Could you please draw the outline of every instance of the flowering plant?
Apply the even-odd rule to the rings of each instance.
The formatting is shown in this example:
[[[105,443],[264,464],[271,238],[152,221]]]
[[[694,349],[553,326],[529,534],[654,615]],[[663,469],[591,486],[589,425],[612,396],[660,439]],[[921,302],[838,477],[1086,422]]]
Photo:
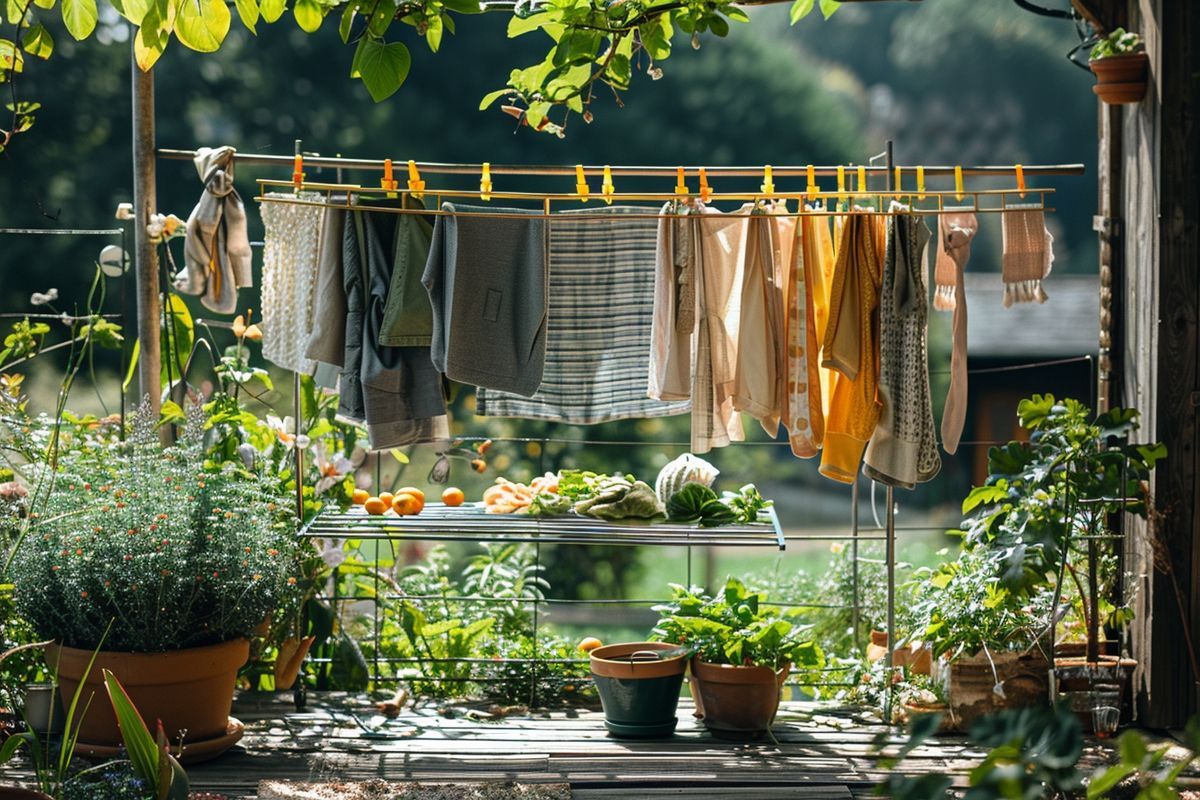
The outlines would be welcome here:
[[[142,410],[136,414],[129,441],[99,441],[64,452],[48,482],[47,500],[30,513],[30,525],[13,558],[10,576],[15,585],[18,610],[42,636],[73,647],[94,648],[111,622],[104,649],[119,651],[158,652],[217,643],[250,635],[276,606],[287,601],[298,553],[294,535],[296,524],[290,505],[279,495],[277,478],[233,464],[205,464],[201,419],[190,417],[178,445],[164,449],[159,445],[152,420]]]

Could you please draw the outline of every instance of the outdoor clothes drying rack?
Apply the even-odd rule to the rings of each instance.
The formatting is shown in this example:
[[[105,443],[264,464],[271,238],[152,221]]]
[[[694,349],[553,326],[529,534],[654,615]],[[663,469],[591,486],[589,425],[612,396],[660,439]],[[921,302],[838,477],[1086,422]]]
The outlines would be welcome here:
[[[300,140],[295,141],[295,155],[234,154],[235,163],[293,167],[291,181],[260,179],[260,200],[357,209],[351,198],[355,193],[438,197],[437,209],[386,209],[390,213],[441,214],[440,206],[441,198],[541,201],[545,217],[551,216],[551,203],[591,201],[662,202],[691,198],[708,201],[817,200],[832,202],[869,198],[878,205],[864,213],[934,215],[946,213],[1000,213],[1031,208],[1050,211],[1044,200],[1054,189],[1027,187],[1026,176],[1083,175],[1084,165],[895,166],[892,141],[872,162],[883,159],[884,165],[725,166],[703,167],[560,165],[527,166],[356,159],[303,155]],[[597,531],[584,530],[590,526],[538,520],[515,527],[506,519],[507,540],[535,542],[540,560],[540,544],[677,544],[687,546],[689,583],[691,579],[691,544],[770,544],[784,550],[787,538],[772,510],[769,525],[745,526],[747,531],[705,535],[684,526],[662,526],[662,536],[651,532],[660,526],[641,527],[599,524]],[[425,521],[406,519],[375,522],[363,515],[321,513],[301,534],[313,538],[478,540],[480,534],[496,535],[499,526],[489,521],[467,522],[462,514],[434,513]],[[887,486],[882,537],[885,545],[888,642],[885,663],[890,674],[896,637],[895,622],[896,509],[893,486]],[[575,192],[545,193],[496,191],[493,180],[496,175],[535,177],[575,177]],[[380,186],[305,181],[305,167],[351,170],[382,171]],[[617,177],[675,177],[674,192],[616,193],[613,179]],[[852,483],[851,536],[852,558],[854,577],[853,628],[859,625],[858,568],[859,522],[859,482]],[[722,193],[712,191],[708,178],[763,178],[759,192]],[[478,190],[428,188],[423,175],[479,176]],[[1015,177],[1013,189],[966,190],[963,177]],[[265,195],[266,187],[325,193],[325,201]],[[808,181],[804,192],[779,192],[774,185],[775,177],[804,177]],[[926,177],[952,177],[952,190],[929,190]],[[158,150],[160,158],[192,160],[192,150]],[[394,164],[406,162],[409,180],[406,189],[399,189]],[[816,182],[816,177],[837,177],[837,191],[823,191]],[[910,210],[884,211],[884,199],[911,203]],[[882,176],[886,181],[885,191],[869,189],[869,178]],[[602,177],[601,192],[591,193],[587,177]],[[1039,202],[1009,204],[1010,195],[1023,200],[1033,193]],[[297,474],[302,474],[303,452],[294,446]],[[304,704],[304,686],[301,680],[296,687],[297,706]],[[906,174],[916,180],[912,189],[904,190],[901,184]],[[536,638],[539,602],[531,599]],[[890,680],[885,719],[890,719],[892,696]],[[847,175],[856,177],[856,188],[847,189]],[[294,399],[299,397],[299,375],[293,381]],[[378,681],[379,648],[375,648],[375,676]],[[297,486],[297,511],[302,509],[301,487]],[[803,213],[842,214],[844,209]],[[918,205],[925,198],[934,198],[936,205]],[[334,192],[347,195],[342,201],[331,199]],[[374,600],[385,595],[375,586]],[[385,209],[373,206],[361,208],[377,212]],[[696,178],[694,192],[686,181]],[[378,608],[374,627],[379,635]],[[615,537],[596,541],[599,535]]]

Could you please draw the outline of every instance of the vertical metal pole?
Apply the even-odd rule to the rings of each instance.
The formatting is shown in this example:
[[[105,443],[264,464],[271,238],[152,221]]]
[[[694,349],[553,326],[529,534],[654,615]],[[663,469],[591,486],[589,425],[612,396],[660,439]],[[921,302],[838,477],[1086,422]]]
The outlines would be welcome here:
[[[888,485],[886,489],[886,559],[887,581],[887,629],[888,641],[886,657],[887,675],[887,700],[885,714],[885,724],[891,724],[894,696],[893,684],[894,652],[896,645],[895,616],[895,522],[894,486]],[[889,191],[893,189],[893,176],[894,154],[893,142],[890,138],[886,144],[886,184]]]
[[[150,217],[157,210],[154,81],[153,71],[141,71],[133,55],[131,34],[131,68],[134,182],[134,257],[136,284],[139,346],[140,350],[138,369],[140,394],[149,396],[150,412],[157,419],[161,406],[160,387],[160,327],[161,307],[159,273],[155,246],[150,240],[147,229]],[[160,431],[168,434],[170,426],[163,426]]]
[[[861,645],[860,636],[860,625],[861,607],[859,573],[859,483],[856,479],[852,485],[852,506],[851,510],[852,538],[851,542],[852,558],[852,641],[855,646]]]

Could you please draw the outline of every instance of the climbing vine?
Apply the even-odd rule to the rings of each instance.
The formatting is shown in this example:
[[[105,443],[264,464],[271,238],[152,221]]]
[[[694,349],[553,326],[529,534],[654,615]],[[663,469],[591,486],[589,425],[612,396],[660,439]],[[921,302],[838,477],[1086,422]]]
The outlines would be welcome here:
[[[507,33],[512,38],[540,31],[553,42],[542,62],[512,71],[505,86],[482,98],[481,111],[504,99],[499,108],[533,130],[562,136],[572,113],[590,122],[595,97],[610,92],[618,106],[637,72],[657,80],[675,39],[682,33],[698,49],[704,35],[727,36],[732,22],[745,23],[750,19],[737,0],[516,0],[515,4],[490,0],[291,0],[290,13],[301,30],[314,34],[330,17],[336,18],[341,39],[354,50],[349,77],[361,80],[376,103],[393,95],[406,80],[413,57],[402,32],[407,25],[436,54],[446,33],[454,34],[457,17],[493,10],[513,10]],[[232,12],[228,0],[0,0],[4,7],[0,37],[0,85],[8,84],[5,106],[12,119],[0,131],[0,152],[34,124],[39,103],[19,96],[16,84],[31,60],[49,60],[55,45],[47,25],[51,14],[59,14],[70,37],[85,40],[94,33],[99,17],[98,2],[107,2],[136,28],[133,45],[138,66],[149,71],[173,40],[197,52],[217,52],[231,29],[234,11],[243,27],[256,34],[259,25],[276,23],[287,13],[289,0],[234,0]],[[791,23],[795,24],[818,7],[827,19],[840,7],[840,0],[792,0]]]

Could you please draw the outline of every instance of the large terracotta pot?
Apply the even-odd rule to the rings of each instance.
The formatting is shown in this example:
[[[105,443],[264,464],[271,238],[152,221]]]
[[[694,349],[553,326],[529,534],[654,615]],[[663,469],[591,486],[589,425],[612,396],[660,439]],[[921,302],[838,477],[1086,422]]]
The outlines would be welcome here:
[[[696,657],[691,662],[691,672],[696,691],[699,711],[707,728],[715,734],[739,736],[760,734],[770,728],[778,709],[782,689],[791,665],[786,663],[777,670],[760,666],[738,666],[705,662]]]
[[[611,645],[593,649],[590,654],[591,672],[601,700],[607,729],[617,738],[644,738],[669,737],[677,726],[677,709],[683,677],[687,663],[682,653],[660,658],[655,655],[666,651],[679,651],[679,646],[660,642],[637,642]]]
[[[1036,648],[1028,653],[994,652],[990,661],[984,653],[958,658],[941,668],[949,671],[948,692],[950,711],[949,724],[956,730],[966,730],[980,716],[1004,709],[1046,705],[1049,699],[1049,660]],[[1003,688],[1003,696],[995,691],[997,681]]]
[[[1102,101],[1108,104],[1122,104],[1141,102],[1146,93],[1148,81],[1148,58],[1145,52],[1129,53],[1090,61],[1089,66],[1098,79],[1092,91],[1099,96]]]
[[[86,703],[90,693],[94,693],[88,712],[79,724],[79,743],[112,748],[121,744],[120,733],[103,684],[103,670],[108,669],[118,678],[152,731],[157,720],[162,720],[166,734],[174,742],[186,730],[185,742],[197,743],[226,736],[237,673],[249,657],[249,642],[243,638],[220,644],[161,653],[98,652],[80,699],[81,704]],[[52,667],[57,663],[63,706],[70,703],[91,658],[93,651],[52,645],[47,649],[47,661]]]

